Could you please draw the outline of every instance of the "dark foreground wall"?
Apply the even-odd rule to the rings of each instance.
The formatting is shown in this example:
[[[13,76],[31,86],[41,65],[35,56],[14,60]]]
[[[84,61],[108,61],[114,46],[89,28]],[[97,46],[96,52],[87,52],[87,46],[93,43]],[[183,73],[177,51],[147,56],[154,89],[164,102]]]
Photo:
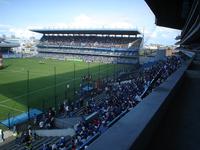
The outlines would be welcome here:
[[[142,149],[146,149],[153,136],[153,134],[157,128],[171,101],[173,97],[179,90],[182,83],[184,79],[184,73],[191,61],[185,63],[182,67],[173,74],[162,84],[157,88],[138,105],[121,119],[102,135],[93,143],[88,147],[88,150],[124,150],[133,149],[133,150],[137,149],[141,150]]]
[[[169,108],[165,115],[162,119],[162,121],[153,136],[149,145],[147,149],[158,150],[156,149],[169,150],[199,150],[200,148],[200,92],[200,63],[193,62],[185,73],[184,76],[184,80],[182,84],[180,89],[173,98]]]

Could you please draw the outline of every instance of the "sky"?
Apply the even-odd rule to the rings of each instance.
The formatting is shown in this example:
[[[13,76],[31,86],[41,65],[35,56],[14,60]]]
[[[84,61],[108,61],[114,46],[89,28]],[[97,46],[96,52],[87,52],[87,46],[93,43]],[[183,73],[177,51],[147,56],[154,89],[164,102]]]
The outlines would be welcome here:
[[[175,43],[175,37],[180,34],[180,30],[168,29],[170,28],[159,27],[155,25],[155,19],[154,15],[151,11],[147,5],[144,0],[0,0],[0,36],[4,35],[9,36],[14,35],[18,37],[28,38],[34,36],[39,39],[42,35],[31,32],[30,29],[42,29],[40,28],[61,29],[127,29],[132,30],[136,29],[143,33],[144,33],[144,40],[145,44],[150,44],[150,43],[167,45],[171,45]]]

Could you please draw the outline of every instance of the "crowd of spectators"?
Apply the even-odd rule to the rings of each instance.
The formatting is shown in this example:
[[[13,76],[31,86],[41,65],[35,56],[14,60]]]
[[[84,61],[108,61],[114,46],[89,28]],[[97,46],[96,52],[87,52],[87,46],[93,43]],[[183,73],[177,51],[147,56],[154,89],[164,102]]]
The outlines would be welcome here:
[[[138,50],[141,44],[141,38],[133,37],[119,37],[103,36],[105,37],[97,36],[54,36],[44,35],[41,39],[39,44],[38,45],[38,50],[39,54],[38,55],[39,57],[48,58],[53,58],[62,60],[79,59],[84,61],[99,62],[113,63],[113,61],[117,58],[118,58],[120,63],[132,64],[136,63],[134,58],[138,56]]]
[[[38,137],[33,129],[37,128],[44,129],[50,129],[55,128],[55,124],[54,122],[56,113],[54,109],[53,108],[49,108],[49,110],[40,117],[38,118],[35,114],[33,121],[33,127],[30,123],[27,127],[28,128],[22,131],[24,132],[20,133],[17,129],[17,127],[15,124],[13,127],[13,135],[16,137],[15,142],[17,146],[19,146],[23,145],[24,147],[24,149],[29,149],[29,150],[33,149],[32,142],[33,144],[33,141],[37,140]],[[48,149],[49,145],[44,144],[42,150],[50,150],[52,149]],[[61,147],[61,145],[58,145],[58,147]]]
[[[135,40],[139,38],[131,37],[120,37],[102,36],[43,36],[40,41],[41,41],[40,45],[56,45],[60,47],[65,46],[80,47],[85,48],[83,47],[90,48],[129,48],[132,44],[130,43],[134,43]]]
[[[49,144],[43,144],[42,148],[40,149],[43,150],[66,150],[70,148],[71,150],[71,144],[70,146],[68,142],[67,144],[67,139],[66,141],[65,137],[60,137],[59,141],[58,142],[51,145]]]
[[[38,137],[34,131],[31,125],[30,124],[26,127],[28,128],[21,133],[17,130],[15,124],[13,127],[13,132],[16,137],[15,142],[17,146],[23,145],[24,147],[24,149],[29,149],[31,150],[32,148],[32,142],[36,140],[37,140]]]
[[[73,138],[72,142],[74,147],[78,148],[89,140],[96,135],[103,132],[108,128],[110,123],[124,112],[127,112],[137,105],[142,99],[142,95],[147,91],[150,91],[159,85],[164,81],[175,71],[179,68],[181,64],[181,60],[177,57],[171,57],[164,61],[159,61],[151,67],[140,71],[138,76],[126,81],[112,83],[108,83],[105,89],[107,95],[101,103],[97,105],[92,97],[86,105],[85,112],[81,115],[87,116],[95,112],[95,117],[94,117],[88,121],[84,119],[78,123],[75,127],[76,134]]]
[[[47,52],[56,53],[66,54],[83,55],[89,55],[106,56],[111,56],[115,57],[130,56],[128,57],[135,56],[137,53],[137,49],[125,50],[117,50],[107,49],[109,50],[101,49],[77,49],[79,48],[75,49],[65,48],[49,47],[48,47],[43,46],[38,48],[38,52],[42,53],[43,51],[43,53]]]
[[[50,107],[47,112],[43,114],[41,118],[40,117],[39,121],[35,122],[36,126],[39,125],[39,128],[42,129],[50,129],[55,127],[55,117],[56,113],[55,109]]]
[[[116,57],[108,56],[110,57],[104,56],[97,56],[83,55],[75,54],[77,55],[71,54],[59,54],[51,53],[45,52],[47,53],[40,53],[36,56],[39,57],[45,58],[48,59],[52,59],[52,58],[60,60],[73,60],[89,62],[94,62],[109,63],[113,63],[130,64],[135,64],[137,63],[137,59],[131,58],[133,57],[129,58],[125,58],[124,56],[124,58],[120,56],[121,57]]]

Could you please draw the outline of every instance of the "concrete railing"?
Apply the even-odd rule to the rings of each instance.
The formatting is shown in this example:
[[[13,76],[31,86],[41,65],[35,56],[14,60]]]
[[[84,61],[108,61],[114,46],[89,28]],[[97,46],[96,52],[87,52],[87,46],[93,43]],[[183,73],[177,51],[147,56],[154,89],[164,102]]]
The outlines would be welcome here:
[[[156,88],[146,97],[133,109],[122,118],[110,128],[102,135],[90,145],[89,144],[88,150],[108,150],[112,149],[117,150],[126,150],[131,149],[136,150],[142,150],[146,148],[150,141],[154,132],[159,124],[163,116],[166,112],[172,98],[176,92],[179,88],[184,78],[184,74],[186,70],[191,62],[191,60],[186,63],[169,77],[166,81]]]
[[[39,136],[44,136],[48,137],[57,136],[61,137],[62,136],[71,136],[71,137],[75,135],[75,130],[71,128],[67,128],[69,129],[56,129],[42,130],[35,130],[36,134]]]

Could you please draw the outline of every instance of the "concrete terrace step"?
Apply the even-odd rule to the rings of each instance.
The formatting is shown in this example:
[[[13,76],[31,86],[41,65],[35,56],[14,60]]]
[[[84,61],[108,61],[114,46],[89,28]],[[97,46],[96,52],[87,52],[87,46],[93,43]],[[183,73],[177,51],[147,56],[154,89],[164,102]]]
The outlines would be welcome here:
[[[77,124],[81,119],[81,117],[86,107],[85,105],[84,107],[83,107],[75,112],[74,115],[74,117],[69,117],[71,118],[60,116],[57,118],[55,120],[56,127],[64,129],[62,128],[73,128],[75,124]],[[104,100],[105,100],[105,96],[106,96],[105,92],[104,92],[100,94],[95,97],[94,96],[94,100],[97,106],[98,105]]]
[[[39,144],[34,147],[33,148],[33,149],[38,150],[42,149],[44,143],[45,144],[49,144],[50,145],[56,143],[58,140],[59,142],[60,137],[46,137],[46,140],[43,142]]]
[[[1,150],[8,150],[13,148],[17,145],[15,145],[15,141],[11,141],[11,142],[4,145],[0,147]]]
[[[61,118],[63,119],[57,118],[55,120],[55,125],[60,128],[61,131],[61,129],[74,128],[74,124],[75,125],[80,122],[78,121],[81,121],[83,119],[80,117],[73,117],[69,118],[65,117],[67,118]]]
[[[74,136],[75,132],[73,128],[68,128],[64,129],[48,129],[50,130],[45,129],[39,130],[35,130],[36,134],[41,137],[45,137],[43,136],[48,137],[54,137],[69,136]]]
[[[61,137],[53,137],[49,138],[48,136],[49,141],[45,142],[45,144],[49,144],[50,146],[55,143],[58,143]],[[42,147],[44,143],[41,144],[35,147],[33,147],[34,150],[38,150],[42,149]],[[66,142],[67,143],[69,143],[71,141],[71,137],[67,136],[66,138],[65,136]]]
[[[32,144],[33,150],[37,150],[42,149],[43,145],[43,144],[47,144],[51,145],[55,143],[59,142],[59,141],[61,137],[40,137],[40,139],[33,141]],[[18,146],[17,145],[15,142],[16,141],[13,141],[5,145],[0,148],[2,150],[24,150],[25,148],[25,144],[22,144]],[[69,136],[67,136],[66,139],[69,144],[71,137]]]
[[[15,147],[11,150],[24,150],[25,146],[25,144],[20,144],[22,145],[18,146],[16,144],[14,145]],[[39,143],[45,141],[46,138],[42,137],[40,139],[32,142],[32,145],[33,147]],[[11,147],[10,146],[10,148],[11,148]]]
[[[101,93],[103,94],[98,95],[94,98],[95,102],[97,105],[101,103],[104,98],[106,94],[105,93]],[[79,110],[76,114],[78,116],[80,116],[83,112],[86,107],[84,106],[85,107],[81,107],[83,108]]]

